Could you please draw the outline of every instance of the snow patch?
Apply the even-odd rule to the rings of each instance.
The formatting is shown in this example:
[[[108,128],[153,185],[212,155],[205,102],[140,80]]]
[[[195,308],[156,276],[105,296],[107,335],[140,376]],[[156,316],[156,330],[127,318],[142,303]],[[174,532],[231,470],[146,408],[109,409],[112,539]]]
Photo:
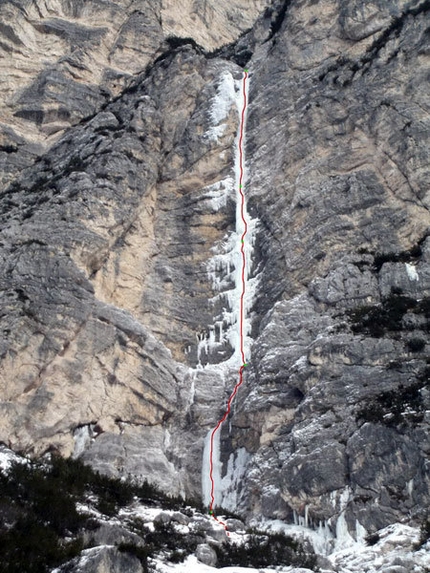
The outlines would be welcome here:
[[[0,446],[0,471],[6,472],[14,462],[25,463],[28,461],[24,458],[19,456],[9,449],[4,446]]]
[[[404,563],[410,573],[423,573],[430,565],[430,554],[425,547],[419,550],[414,549],[419,537],[419,529],[396,523],[378,531],[379,539],[375,545],[370,546],[360,543],[356,543],[352,546],[341,550],[336,550],[328,557],[335,568],[343,573],[361,573],[365,571],[369,573],[379,573],[383,571],[388,571],[390,567]]]
[[[298,370],[296,371],[300,371],[308,367],[308,360],[307,355],[303,355],[298,359],[296,360],[292,367],[292,368]]]
[[[264,568],[257,569],[253,568],[240,567],[236,566],[232,567],[216,568],[205,565],[197,560],[197,559],[194,555],[190,555],[183,563],[175,564],[167,564],[157,560],[156,567],[156,571],[159,573],[211,573],[215,572],[224,573],[273,573],[276,571],[280,573],[288,573],[295,570],[291,567]],[[309,571],[305,569],[302,571]]]

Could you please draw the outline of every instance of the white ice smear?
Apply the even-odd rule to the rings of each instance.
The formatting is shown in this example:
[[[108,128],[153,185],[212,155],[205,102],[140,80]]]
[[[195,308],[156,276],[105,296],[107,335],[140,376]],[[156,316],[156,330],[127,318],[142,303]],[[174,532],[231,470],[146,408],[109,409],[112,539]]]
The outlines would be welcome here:
[[[405,266],[406,270],[409,280],[414,281],[419,281],[419,276],[415,266],[411,264],[407,263],[405,263]]]
[[[296,515],[295,518],[295,524],[288,524],[280,520],[270,520],[253,522],[249,525],[265,530],[273,532],[282,532],[289,536],[301,541],[308,540],[311,544],[316,552],[321,555],[327,555],[331,553],[334,545],[334,537],[330,530],[328,523],[320,523],[317,529],[312,529],[299,523]]]
[[[205,134],[208,139],[217,141],[224,133],[226,126],[225,120],[227,119],[233,103],[236,103],[235,82],[230,72],[225,72],[222,76],[217,91],[217,93],[213,101],[210,113],[213,125]]]
[[[92,434],[92,429],[91,425],[87,425],[76,428],[73,435],[74,439],[74,451],[72,457],[76,459],[84,452],[91,442]]]
[[[305,506],[303,515],[297,515],[294,511],[294,525],[287,524],[281,521],[265,521],[265,528],[277,531],[282,531],[299,539],[308,539],[311,543],[316,553],[322,555],[329,555],[353,547],[357,548],[365,545],[365,538],[368,533],[357,519],[355,525],[356,540],[352,537],[348,529],[345,514],[347,506],[351,498],[351,491],[348,487],[341,491],[333,491],[330,495],[330,500],[334,510],[339,512],[338,518],[331,518],[327,521],[321,522],[317,526],[309,521],[308,508],[309,507]]]
[[[350,534],[348,528],[346,520],[345,515],[346,508],[350,497],[350,489],[346,487],[339,497],[339,503],[341,511],[336,523],[336,547],[339,549],[349,547],[356,543]]]
[[[221,489],[223,494],[222,501],[222,507],[231,511],[234,511],[237,507],[238,498],[237,497],[238,487],[246,472],[247,464],[251,456],[246,450],[245,448],[240,448],[231,454],[228,461],[226,474],[221,482]]]

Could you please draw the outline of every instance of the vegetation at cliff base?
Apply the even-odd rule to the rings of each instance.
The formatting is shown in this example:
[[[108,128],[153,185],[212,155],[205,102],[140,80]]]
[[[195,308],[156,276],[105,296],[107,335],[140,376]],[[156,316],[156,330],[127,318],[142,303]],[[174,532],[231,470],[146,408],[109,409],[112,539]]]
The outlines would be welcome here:
[[[308,568],[314,570],[316,566],[316,558],[315,554],[306,552],[301,544],[296,540],[281,533],[272,533],[269,535],[263,532],[257,532],[249,535],[247,542],[243,544],[229,543],[224,543],[220,546],[214,544],[213,547],[217,555],[217,567],[224,567],[235,566],[259,568],[262,567],[269,567],[275,565],[289,565]]]
[[[109,518],[118,516],[120,510],[135,502],[159,508],[180,510],[184,519],[193,519],[194,511],[182,499],[169,497],[147,482],[140,484],[103,475],[79,461],[55,456],[43,461],[24,460],[12,463],[7,471],[0,471],[0,573],[46,573],[80,555],[83,549],[98,546],[97,533],[109,523]],[[131,510],[124,515],[119,526],[126,536],[118,535],[117,551],[136,557],[141,562],[144,573],[153,571],[151,558],[159,557],[170,563],[182,562],[189,555],[195,552],[198,545],[205,542],[205,528],[181,532],[169,518],[169,513],[161,511],[150,528]],[[214,544],[219,567],[231,565],[260,567],[283,565],[293,565],[313,568],[316,556],[305,551],[300,543],[282,534],[251,532],[243,545],[232,543]],[[201,524],[204,518],[201,514],[196,521]]]
[[[44,573],[78,555],[84,547],[83,532],[97,528],[99,524],[90,514],[77,511],[77,503],[88,504],[105,516],[112,516],[117,514],[120,508],[128,505],[136,498],[143,502],[163,507],[179,507],[184,504],[183,500],[170,498],[148,483],[140,484],[109,477],[101,474],[77,460],[52,457],[50,461],[13,463],[7,472],[0,472],[0,573]],[[161,542],[160,538],[158,543],[152,543],[152,549],[157,549]]]

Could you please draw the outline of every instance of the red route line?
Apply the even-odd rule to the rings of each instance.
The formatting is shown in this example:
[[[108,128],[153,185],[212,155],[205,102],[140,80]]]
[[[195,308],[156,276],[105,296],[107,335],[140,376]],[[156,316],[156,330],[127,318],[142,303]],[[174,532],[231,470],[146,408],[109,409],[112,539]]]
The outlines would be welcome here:
[[[221,524],[229,536],[227,525],[221,520],[217,518],[214,512],[215,499],[214,494],[215,484],[213,476],[213,462],[214,440],[215,436],[230,413],[232,403],[239,389],[243,382],[243,371],[245,367],[244,334],[244,300],[246,289],[246,280],[245,276],[246,266],[245,245],[244,241],[248,231],[248,224],[245,215],[245,195],[243,191],[244,167],[244,161],[243,142],[244,134],[245,116],[247,105],[246,82],[248,78],[248,71],[245,69],[244,74],[242,87],[243,93],[243,106],[241,116],[239,143],[239,167],[240,171],[239,182],[239,191],[241,199],[241,216],[244,226],[244,230],[241,236],[241,245],[242,269],[241,274],[242,286],[242,290],[240,298],[240,316],[239,323],[240,351],[242,363],[239,370],[239,378],[227,402],[226,411],[213,430],[210,439],[210,470],[209,474],[211,485],[209,512],[216,521]]]

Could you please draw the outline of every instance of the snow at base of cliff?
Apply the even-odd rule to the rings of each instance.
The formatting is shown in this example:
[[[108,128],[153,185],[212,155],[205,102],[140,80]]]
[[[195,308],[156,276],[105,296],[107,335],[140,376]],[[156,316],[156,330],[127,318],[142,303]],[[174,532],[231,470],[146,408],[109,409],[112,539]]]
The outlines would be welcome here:
[[[194,555],[190,555],[183,563],[177,564],[167,564],[159,562],[155,564],[157,573],[211,573],[215,571],[222,573],[304,573],[313,573],[309,569],[289,567],[265,568],[258,568],[260,569],[233,566],[235,567],[216,568],[200,563]]]

